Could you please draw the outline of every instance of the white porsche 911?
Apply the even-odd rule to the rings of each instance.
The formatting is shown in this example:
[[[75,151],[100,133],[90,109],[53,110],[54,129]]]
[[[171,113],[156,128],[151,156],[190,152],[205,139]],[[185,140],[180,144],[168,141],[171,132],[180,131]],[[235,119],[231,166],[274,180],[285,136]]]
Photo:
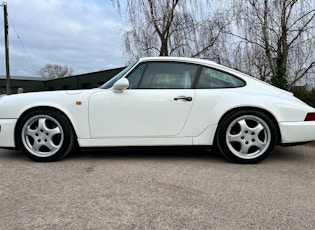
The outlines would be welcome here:
[[[266,158],[272,151],[276,145],[293,145],[315,140],[315,109],[307,105],[288,92],[279,89],[257,79],[207,60],[184,58],[158,57],[154,58],[144,58],[129,66],[98,89],[28,93],[0,97],[0,147],[21,149],[34,161],[56,161],[67,155],[77,143],[80,148],[100,147],[131,146],[215,146],[229,161],[241,163],[256,163]]]

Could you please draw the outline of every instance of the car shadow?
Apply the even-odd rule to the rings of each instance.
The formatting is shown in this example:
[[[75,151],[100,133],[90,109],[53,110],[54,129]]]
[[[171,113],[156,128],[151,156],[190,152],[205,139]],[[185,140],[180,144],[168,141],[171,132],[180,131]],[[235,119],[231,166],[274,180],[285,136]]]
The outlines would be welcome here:
[[[212,162],[231,163],[221,153],[214,149],[208,149],[192,147],[148,147],[126,148],[116,148],[107,148],[100,150],[96,150],[82,151],[78,149],[65,158],[69,160],[74,159],[117,159],[121,158],[128,159],[137,159],[141,160],[146,159],[163,159],[167,160],[171,159],[192,160],[190,159]],[[302,148],[298,146],[294,147],[281,147],[277,146],[267,159],[262,162],[266,163],[277,162],[281,161],[282,163],[293,162],[304,162],[314,161],[314,157],[312,153],[313,149],[306,145],[306,147]]]
[[[18,150],[1,149],[0,150],[0,157],[1,161],[9,160],[20,161],[31,161],[22,151]]]
[[[136,148],[107,148],[103,149],[83,151],[77,148],[60,161],[84,160],[119,159],[119,158],[130,159],[137,159],[141,160],[146,159],[163,159],[167,160],[172,159],[190,160],[192,159],[212,162],[231,163],[221,155],[222,154],[215,150],[200,148],[174,147],[138,147]],[[313,153],[315,149],[314,145],[307,145],[304,147],[276,147],[273,153],[263,162],[293,162],[291,161],[300,162],[314,162],[315,158]],[[21,150],[14,150],[0,149],[0,157],[1,161],[27,161],[32,162]]]
[[[92,149],[85,151],[83,151],[76,147],[71,153],[60,161],[84,160],[119,159],[119,158],[130,159],[195,159],[206,160],[216,162],[228,162],[219,152],[213,151],[209,149],[191,148],[181,147],[148,147],[126,148],[116,148]],[[4,162],[5,161],[10,161],[23,162],[23,161],[34,162],[29,158],[20,150],[16,150],[0,149],[0,160]]]
[[[150,159],[154,158],[165,159],[201,159],[206,160],[224,162],[228,162],[219,152],[208,149],[193,148],[179,147],[138,147],[136,148],[107,148],[99,150],[90,150],[84,151],[77,149],[67,156],[67,159],[86,159],[90,158],[107,159],[111,158],[114,159],[122,158],[139,159]]]

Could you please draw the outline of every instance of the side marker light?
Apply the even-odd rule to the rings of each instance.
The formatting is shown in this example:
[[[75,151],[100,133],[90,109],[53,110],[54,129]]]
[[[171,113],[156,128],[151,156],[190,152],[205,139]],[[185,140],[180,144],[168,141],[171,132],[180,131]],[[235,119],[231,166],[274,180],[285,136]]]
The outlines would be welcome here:
[[[82,101],[76,101],[76,105],[82,105]]]

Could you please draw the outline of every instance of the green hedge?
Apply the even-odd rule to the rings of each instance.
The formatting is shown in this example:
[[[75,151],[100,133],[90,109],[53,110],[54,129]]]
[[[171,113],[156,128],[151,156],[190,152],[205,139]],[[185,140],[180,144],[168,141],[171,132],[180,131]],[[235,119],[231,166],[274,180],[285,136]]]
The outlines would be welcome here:
[[[304,87],[296,87],[292,89],[291,92],[294,93],[295,96],[309,105],[313,107],[315,107],[315,88],[310,91],[309,91]]]

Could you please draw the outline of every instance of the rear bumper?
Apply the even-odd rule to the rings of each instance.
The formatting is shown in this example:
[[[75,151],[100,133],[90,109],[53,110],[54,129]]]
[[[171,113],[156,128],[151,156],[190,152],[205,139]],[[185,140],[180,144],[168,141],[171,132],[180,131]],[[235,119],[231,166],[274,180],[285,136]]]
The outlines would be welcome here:
[[[315,141],[315,121],[304,121],[302,122],[283,122],[279,123],[279,126],[281,134],[281,144],[299,143]]]
[[[15,143],[14,132],[17,119],[0,119],[0,147],[9,148],[14,148],[16,147]]]

